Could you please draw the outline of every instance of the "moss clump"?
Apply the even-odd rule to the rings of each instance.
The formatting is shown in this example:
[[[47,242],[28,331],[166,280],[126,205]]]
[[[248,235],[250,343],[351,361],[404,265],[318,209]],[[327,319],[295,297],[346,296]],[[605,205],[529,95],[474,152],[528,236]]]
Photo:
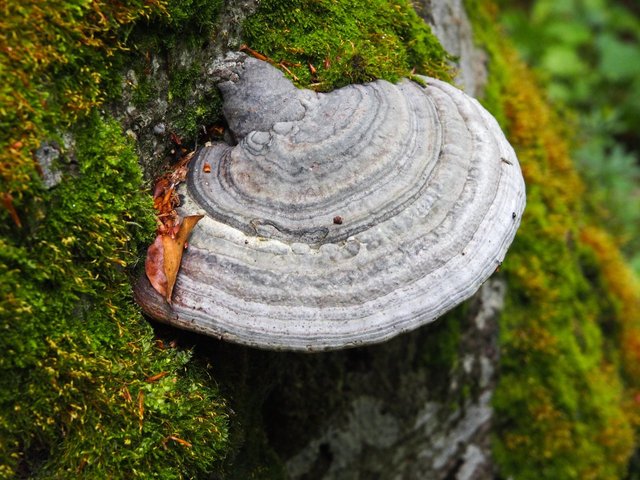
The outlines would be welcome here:
[[[297,79],[299,85],[312,87],[318,90],[328,90],[352,83],[362,83],[379,78],[395,81],[401,77],[410,75],[413,68],[418,73],[450,79],[450,72],[446,62],[449,57],[427,25],[420,19],[407,1],[377,0],[373,1],[357,0],[351,2],[324,0],[266,0],[261,2],[257,12],[244,23],[245,38],[251,48],[267,55],[275,61],[283,63]]]
[[[18,472],[46,478],[105,478],[127,474],[134,477],[185,478],[210,470],[223,453],[226,439],[226,414],[214,388],[203,386],[203,378],[185,369],[190,353],[173,349],[162,350],[154,346],[153,333],[132,302],[129,283],[124,269],[137,261],[137,247],[149,241],[154,226],[149,198],[139,191],[141,176],[132,146],[126,140],[118,124],[94,116],[75,129],[79,174],[50,191],[31,187],[34,198],[22,229],[16,234],[4,225],[1,232],[0,267],[1,286],[0,323],[3,333],[0,342],[0,433],[1,451],[0,470],[5,476]]]
[[[442,377],[446,378],[459,366],[460,352],[461,324],[465,318],[469,318],[469,309],[467,304],[463,304],[445,315],[441,318],[431,327],[433,331],[432,335],[428,336],[420,348],[420,362],[433,376],[432,384],[447,387],[446,382],[440,381]]]
[[[183,44],[196,49],[209,41],[209,37],[215,26],[221,8],[224,0],[168,0],[163,3],[165,15],[153,18],[151,22],[146,22],[139,31],[133,34],[137,44],[143,44],[148,47],[162,48],[166,50],[170,50]]]
[[[165,5],[158,1],[107,2],[13,1],[8,1],[0,24],[0,193],[0,331],[0,477],[71,478],[118,478],[122,477],[191,478],[212,470],[225,451],[227,430],[223,401],[190,360],[188,351],[159,348],[154,342],[152,331],[132,302],[128,273],[138,261],[140,249],[150,241],[154,228],[150,198],[141,191],[142,179],[134,150],[117,123],[96,113],[96,108],[117,94],[124,42],[133,24],[150,15],[166,15]],[[44,189],[32,154],[43,140],[60,139],[61,132],[72,133],[73,143],[63,150],[59,167],[69,166],[61,184],[51,189]]]
[[[478,37],[491,56],[491,77],[486,104],[498,115],[519,157],[527,185],[528,203],[520,230],[503,266],[509,285],[509,293],[501,323],[501,378],[494,400],[497,424],[494,452],[502,476],[517,479],[623,479],[634,444],[634,426],[637,416],[629,407],[629,385],[619,353],[620,341],[607,339],[611,332],[607,324],[625,322],[624,317],[603,300],[603,283],[593,281],[607,271],[599,262],[585,262],[584,250],[592,247],[581,232],[592,220],[585,214],[584,187],[572,164],[567,140],[570,136],[549,106],[530,71],[521,64],[514,52],[496,32],[495,9],[490,1],[468,1],[469,11],[474,13]]]
[[[222,106],[222,102],[217,89],[208,90],[195,88],[202,75],[202,66],[196,63],[186,67],[176,68],[172,71],[168,95],[168,101],[173,103],[181,114],[175,118],[173,124],[178,134],[190,138],[197,138],[198,129],[212,124],[219,120]]]
[[[596,297],[602,313],[600,323],[609,335],[607,340],[613,344],[619,346],[619,354],[624,380],[630,389],[629,400],[639,398],[640,390],[640,283],[624,259],[617,244],[608,233],[599,228],[591,226],[581,229],[580,240],[587,250],[592,267],[591,281],[599,294]],[[640,411],[637,407],[632,410],[637,416]]]
[[[31,155],[41,140],[57,129],[67,126],[92,108],[101,105],[107,96],[118,90],[116,63],[124,35],[124,30],[140,19],[162,11],[162,6],[158,0],[147,1],[137,0],[124,4],[105,1],[94,2],[49,0],[45,2],[9,0],[5,5],[0,23],[0,106],[0,171],[1,191],[11,196],[14,203],[19,207],[22,199],[22,192],[29,189],[30,182],[37,177]],[[0,222],[8,220],[8,211],[0,208]]]

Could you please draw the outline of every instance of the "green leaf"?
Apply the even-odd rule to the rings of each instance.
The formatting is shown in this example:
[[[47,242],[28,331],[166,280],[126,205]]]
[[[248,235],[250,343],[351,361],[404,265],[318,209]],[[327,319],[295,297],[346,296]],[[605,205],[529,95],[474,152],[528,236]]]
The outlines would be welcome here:
[[[621,40],[610,34],[600,35],[596,42],[600,56],[599,69],[607,80],[618,81],[631,80],[640,74],[640,45],[626,42]]]
[[[571,77],[588,73],[588,66],[582,58],[578,54],[575,48],[565,45],[559,45],[548,48],[543,57],[541,63],[542,68],[554,75],[562,77]]]

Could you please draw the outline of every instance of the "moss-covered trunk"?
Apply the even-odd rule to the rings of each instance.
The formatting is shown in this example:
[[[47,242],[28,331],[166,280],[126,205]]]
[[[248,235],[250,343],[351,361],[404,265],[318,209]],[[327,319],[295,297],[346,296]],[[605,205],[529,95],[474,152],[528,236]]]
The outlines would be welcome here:
[[[0,149],[1,204],[0,213],[0,476],[54,478],[158,477],[163,478],[488,478],[622,478],[634,445],[638,417],[640,294],[611,237],[584,212],[584,188],[571,163],[568,135],[530,72],[522,65],[499,29],[495,6],[488,0],[460,2],[417,1],[415,11],[406,0],[269,0],[257,1],[177,0],[128,3],[9,0],[1,22]],[[483,101],[501,123],[520,158],[528,187],[528,205],[518,237],[499,274],[471,301],[433,324],[380,345],[332,353],[305,355],[252,350],[158,326],[154,332],[132,302],[129,284],[154,229],[149,196],[138,163],[149,181],[176,155],[210,139],[222,119],[218,92],[205,71],[208,62],[243,43],[285,64],[301,85],[326,90],[349,83],[411,75],[413,70],[452,81],[451,60],[458,55],[458,82]],[[447,54],[423,19],[428,20],[451,55]]]

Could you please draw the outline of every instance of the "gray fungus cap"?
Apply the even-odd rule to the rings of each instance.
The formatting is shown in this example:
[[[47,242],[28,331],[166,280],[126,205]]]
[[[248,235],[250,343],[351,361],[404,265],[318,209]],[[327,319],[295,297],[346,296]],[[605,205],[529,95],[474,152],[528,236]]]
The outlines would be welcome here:
[[[180,187],[182,215],[206,213],[194,230],[184,255],[171,306],[153,290],[145,276],[136,286],[136,298],[146,313],[163,322],[233,342],[267,349],[315,351],[344,348],[380,342],[430,322],[473,295],[501,263],[519,225],[525,204],[525,186],[516,156],[495,120],[477,101],[451,85],[428,77],[418,77],[424,85],[405,79],[395,84],[380,80],[363,85],[351,85],[325,94],[298,89],[277,69],[263,61],[235,53],[211,68],[224,98],[224,114],[238,145],[219,143],[204,147],[192,162],[186,183]]]

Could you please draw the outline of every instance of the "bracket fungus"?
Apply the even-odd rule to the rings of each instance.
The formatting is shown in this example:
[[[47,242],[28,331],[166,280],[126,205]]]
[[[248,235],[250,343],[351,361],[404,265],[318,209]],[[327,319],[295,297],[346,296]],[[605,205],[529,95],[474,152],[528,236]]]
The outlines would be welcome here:
[[[224,113],[237,144],[218,143],[203,147],[192,162],[186,184],[181,186],[182,214],[206,213],[191,235],[170,305],[142,278],[136,286],[136,298],[146,313],[163,322],[241,344],[276,350],[330,350],[380,342],[432,321],[474,294],[501,263],[517,230],[525,204],[525,186],[517,159],[494,118],[475,100],[449,84],[422,76],[424,85],[405,79],[395,84],[380,80],[363,85],[351,85],[325,94],[296,88],[279,70],[264,61],[234,53],[214,68],[224,100]]]

